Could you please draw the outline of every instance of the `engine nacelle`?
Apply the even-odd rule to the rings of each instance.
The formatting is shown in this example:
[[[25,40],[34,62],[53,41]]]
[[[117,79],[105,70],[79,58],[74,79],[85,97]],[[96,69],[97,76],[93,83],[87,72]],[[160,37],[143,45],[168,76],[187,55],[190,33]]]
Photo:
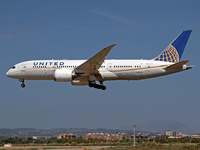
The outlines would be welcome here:
[[[54,81],[59,82],[67,82],[72,80],[72,70],[62,69],[56,69],[55,71],[54,69],[53,76]]]
[[[86,80],[72,80],[71,83],[72,85],[79,86],[89,85],[89,82]]]

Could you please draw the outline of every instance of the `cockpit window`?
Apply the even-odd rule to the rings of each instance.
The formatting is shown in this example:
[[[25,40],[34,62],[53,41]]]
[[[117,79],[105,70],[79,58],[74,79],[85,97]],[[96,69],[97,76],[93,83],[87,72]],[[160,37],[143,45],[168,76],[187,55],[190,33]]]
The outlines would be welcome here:
[[[15,66],[13,66],[12,69],[15,69]]]

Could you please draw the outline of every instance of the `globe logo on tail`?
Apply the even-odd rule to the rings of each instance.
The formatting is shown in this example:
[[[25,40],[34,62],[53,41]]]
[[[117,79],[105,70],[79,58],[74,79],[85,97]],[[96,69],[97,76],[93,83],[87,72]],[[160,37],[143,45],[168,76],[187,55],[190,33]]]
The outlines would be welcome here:
[[[171,45],[169,45],[161,54],[154,59],[154,60],[161,61],[170,62],[175,63],[179,62],[179,55],[176,49]]]

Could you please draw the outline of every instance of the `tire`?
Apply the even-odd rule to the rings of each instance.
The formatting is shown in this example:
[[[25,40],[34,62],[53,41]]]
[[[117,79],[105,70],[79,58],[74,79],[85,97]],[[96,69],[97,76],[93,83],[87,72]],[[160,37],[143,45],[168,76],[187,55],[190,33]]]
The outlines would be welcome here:
[[[94,88],[100,89],[102,87],[100,85],[96,84],[94,84]]]
[[[106,86],[101,86],[102,91],[103,90],[106,90]]]
[[[21,87],[24,88],[25,86],[25,84],[21,84]]]
[[[93,83],[89,83],[89,87],[94,87],[94,84]]]

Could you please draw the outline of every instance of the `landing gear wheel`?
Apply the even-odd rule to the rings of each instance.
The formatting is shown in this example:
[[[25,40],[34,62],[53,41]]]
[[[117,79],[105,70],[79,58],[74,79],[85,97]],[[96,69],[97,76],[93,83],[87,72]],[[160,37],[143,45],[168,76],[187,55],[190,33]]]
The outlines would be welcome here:
[[[89,85],[89,87],[94,87],[94,84],[90,82]]]
[[[22,82],[21,87],[24,88],[25,86],[24,82],[23,84]]]
[[[89,87],[93,87],[97,89],[106,90],[106,86],[103,85],[103,81],[98,81],[100,82],[100,86],[99,84],[96,84],[96,82],[89,82],[89,86],[88,84]]]
[[[106,90],[106,86],[101,86],[102,91],[103,90]]]
[[[25,87],[24,80],[25,79],[19,79],[20,82],[22,82],[21,87],[24,88]]]
[[[102,87],[100,85],[96,84],[94,84],[94,88],[100,89]]]

